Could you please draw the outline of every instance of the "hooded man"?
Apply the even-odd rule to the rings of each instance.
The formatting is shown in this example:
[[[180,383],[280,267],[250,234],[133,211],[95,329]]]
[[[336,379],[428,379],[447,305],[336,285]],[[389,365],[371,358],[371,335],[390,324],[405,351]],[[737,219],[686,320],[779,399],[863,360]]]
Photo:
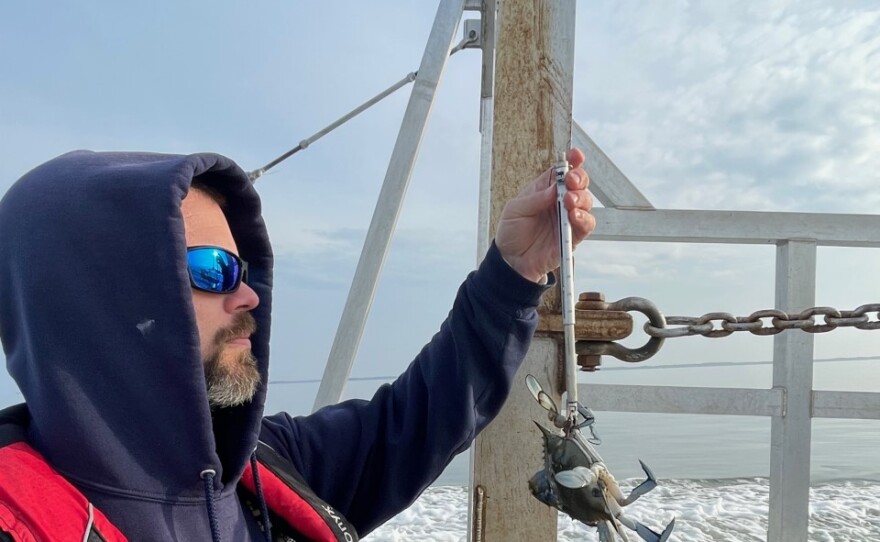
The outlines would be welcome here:
[[[467,277],[438,333],[394,383],[382,386],[370,401],[350,400],[304,417],[262,414],[267,390],[273,259],[257,193],[244,172],[232,161],[216,154],[175,155],[76,151],[63,155],[32,170],[13,185],[0,202],[0,331],[8,368],[27,402],[0,412],[0,540],[321,540],[356,540],[411,504],[501,408],[537,323],[535,306],[546,287],[546,274],[558,265],[554,185],[549,171],[532,181],[505,207],[492,248],[478,269]],[[594,228],[582,153],[571,151],[565,204],[577,243]]]

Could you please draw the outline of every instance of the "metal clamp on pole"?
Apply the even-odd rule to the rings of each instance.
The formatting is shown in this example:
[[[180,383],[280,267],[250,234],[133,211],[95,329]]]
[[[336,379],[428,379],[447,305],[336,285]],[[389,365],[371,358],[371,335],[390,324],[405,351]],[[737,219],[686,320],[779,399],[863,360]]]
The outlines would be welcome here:
[[[654,355],[664,340],[652,341],[635,352],[646,352],[641,359],[633,359],[632,351],[613,342],[630,337],[633,329],[633,319],[629,312],[634,310],[645,313],[654,325],[661,327],[666,326],[663,316],[650,301],[636,297],[630,297],[614,303],[606,303],[604,294],[597,292],[583,292],[578,297],[578,301],[575,305],[575,319],[574,332],[577,363],[584,371],[594,371],[601,363],[601,354],[608,354],[619,357],[614,351],[624,356],[624,361],[640,361]],[[541,312],[541,317],[538,321],[538,332],[547,335],[562,335],[563,331],[562,317],[559,313]],[[607,346],[583,346],[586,344]],[[651,350],[649,354],[646,349]]]
[[[608,307],[602,294],[597,292],[587,292],[579,294],[579,300],[575,305],[575,339],[579,341],[588,340],[605,342],[623,339],[631,335],[633,327],[633,320],[631,315],[624,311],[600,307]],[[540,316],[536,332],[543,335],[562,335],[563,331],[562,314],[539,310]]]
[[[630,362],[641,362],[651,357],[658,352],[664,342],[663,338],[651,337],[645,345],[636,349],[627,348],[613,341],[621,337],[610,339],[588,337],[587,340],[579,340],[576,344],[576,352],[578,356],[578,363],[584,371],[596,371],[601,363],[601,355],[610,355],[623,361]],[[618,314],[622,311],[630,320],[630,333],[632,326],[631,316],[627,313],[633,311],[641,312],[648,318],[649,324],[657,328],[666,328],[666,319],[653,302],[643,298],[635,297],[628,297],[612,303],[606,303],[600,294],[590,293],[581,295],[581,301],[575,306],[583,313],[591,314],[590,319],[601,315],[592,313],[607,313]]]

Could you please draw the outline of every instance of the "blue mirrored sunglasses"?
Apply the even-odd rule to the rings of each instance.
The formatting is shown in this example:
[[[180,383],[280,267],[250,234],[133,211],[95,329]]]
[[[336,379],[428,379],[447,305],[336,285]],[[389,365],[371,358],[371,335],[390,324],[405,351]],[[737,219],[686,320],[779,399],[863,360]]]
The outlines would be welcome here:
[[[219,293],[223,294],[235,292],[243,281],[247,282],[247,263],[230,251],[214,246],[196,246],[187,248],[187,259],[190,281],[193,288],[210,293]]]

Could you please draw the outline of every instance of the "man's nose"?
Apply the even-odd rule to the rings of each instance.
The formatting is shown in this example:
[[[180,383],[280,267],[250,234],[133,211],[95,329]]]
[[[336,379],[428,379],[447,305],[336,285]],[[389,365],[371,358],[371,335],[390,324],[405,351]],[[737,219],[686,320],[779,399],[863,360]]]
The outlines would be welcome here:
[[[248,285],[243,281],[237,290],[227,296],[224,304],[228,312],[234,313],[251,311],[258,306],[260,301],[256,292]]]

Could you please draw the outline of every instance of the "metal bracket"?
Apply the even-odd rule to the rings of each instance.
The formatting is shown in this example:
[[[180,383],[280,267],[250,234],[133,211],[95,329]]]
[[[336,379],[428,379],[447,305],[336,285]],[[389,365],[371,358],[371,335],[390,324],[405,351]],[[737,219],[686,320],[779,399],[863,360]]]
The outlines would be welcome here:
[[[482,47],[482,21],[479,19],[468,19],[464,21],[464,39],[468,42],[465,46],[465,48],[478,48]]]
[[[595,370],[599,364],[599,355],[610,355],[627,362],[641,362],[651,357],[658,352],[664,342],[663,338],[651,337],[647,343],[638,349],[631,349],[614,342],[590,340],[580,341],[576,343],[579,364],[587,371]],[[651,325],[661,328],[666,326],[665,318],[653,302],[643,298],[635,297],[628,297],[613,303],[598,302],[597,308],[601,307],[609,311],[635,311],[640,312],[647,316]]]
[[[627,312],[618,310],[598,310],[594,309],[586,310],[578,309],[576,305],[575,316],[575,338],[579,341],[588,340],[605,342],[623,339],[631,335],[633,327],[633,318]],[[562,335],[563,331],[562,314],[541,311],[541,315],[536,332],[546,335]]]
[[[464,21],[463,40],[451,49],[449,54],[451,55],[463,49],[470,48],[482,48],[482,23],[480,19],[468,19]]]

